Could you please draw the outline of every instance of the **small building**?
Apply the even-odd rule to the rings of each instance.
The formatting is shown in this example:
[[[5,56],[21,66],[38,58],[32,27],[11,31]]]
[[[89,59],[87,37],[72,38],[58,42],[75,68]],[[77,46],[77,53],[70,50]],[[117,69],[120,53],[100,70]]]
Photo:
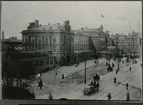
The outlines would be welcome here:
[[[22,49],[22,40],[17,39],[17,37],[9,37],[9,39],[1,39],[2,47],[2,52],[8,50],[8,48],[14,47],[12,48],[17,49],[23,50]]]

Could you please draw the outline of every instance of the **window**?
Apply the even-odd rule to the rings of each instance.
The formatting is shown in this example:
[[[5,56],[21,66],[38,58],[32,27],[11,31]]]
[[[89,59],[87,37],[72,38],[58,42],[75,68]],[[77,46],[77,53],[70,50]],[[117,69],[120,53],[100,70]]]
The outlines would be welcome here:
[[[49,61],[47,59],[46,64],[49,64]]]
[[[27,36],[25,36],[24,40],[25,38],[24,42],[25,41],[24,43],[28,44],[29,42],[29,37]]]
[[[42,37],[37,37],[37,42],[38,44],[42,44]]]
[[[52,65],[53,64],[53,60],[50,60],[50,64]]]
[[[53,46],[52,49],[52,51],[56,51],[56,46]]]
[[[53,37],[52,40],[53,44],[56,44],[56,37]]]
[[[44,43],[47,44],[48,44],[48,39],[49,39],[47,35],[45,38],[44,36]]]
[[[25,37],[23,35],[22,39],[22,43],[25,43]]]
[[[30,43],[32,44],[36,44],[36,37],[32,36],[30,39]]]

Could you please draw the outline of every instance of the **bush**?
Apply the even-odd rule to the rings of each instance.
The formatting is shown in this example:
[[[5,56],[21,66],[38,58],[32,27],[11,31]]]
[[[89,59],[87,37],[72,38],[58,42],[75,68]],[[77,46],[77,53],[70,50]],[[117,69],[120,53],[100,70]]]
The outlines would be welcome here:
[[[2,95],[3,99],[34,99],[35,97],[35,95],[28,90],[22,88],[14,87],[7,87],[3,86],[2,89]]]

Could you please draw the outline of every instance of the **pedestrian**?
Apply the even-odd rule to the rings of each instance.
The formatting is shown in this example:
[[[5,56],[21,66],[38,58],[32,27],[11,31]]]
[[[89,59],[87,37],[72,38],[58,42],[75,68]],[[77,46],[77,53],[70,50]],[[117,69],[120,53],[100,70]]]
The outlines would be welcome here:
[[[62,79],[64,79],[64,74],[62,74]]]
[[[131,67],[129,69],[131,72]]]
[[[110,99],[111,101],[111,93],[109,92],[107,96],[109,101]]]
[[[53,97],[51,93],[49,93],[49,100],[53,100]]]
[[[128,91],[127,94],[126,100],[129,101],[130,101],[130,93]]]
[[[35,99],[35,94],[36,93],[32,92],[32,99]]]
[[[116,75],[118,72],[118,70],[116,70]]]
[[[98,81],[96,85],[97,87],[97,91],[99,91],[99,83]]]
[[[108,62],[106,62],[106,66],[108,66]]]
[[[116,83],[116,77],[114,77],[114,83]]]
[[[38,84],[38,86],[40,87],[40,91],[42,89],[43,85],[43,83],[41,79]]]
[[[94,63],[97,65],[97,61],[95,59]]]
[[[128,90],[128,83],[126,83],[126,90]]]
[[[98,65],[99,64],[99,60],[97,60]]]
[[[112,63],[112,68],[114,68],[114,63]]]

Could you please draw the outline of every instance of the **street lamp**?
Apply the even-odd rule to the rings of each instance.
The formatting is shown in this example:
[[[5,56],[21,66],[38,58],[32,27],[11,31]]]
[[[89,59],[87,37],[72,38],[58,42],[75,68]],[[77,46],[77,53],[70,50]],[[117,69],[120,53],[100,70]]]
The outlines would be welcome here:
[[[85,58],[85,76],[84,74],[85,78],[83,79],[85,79],[84,83],[86,84],[86,55]]]
[[[117,70],[118,72],[120,68],[119,68],[120,56],[120,50],[118,44],[118,35],[117,37],[116,49],[117,53],[116,51],[116,57],[118,60],[117,59],[118,63],[118,67]],[[117,35],[119,34],[115,34]]]

